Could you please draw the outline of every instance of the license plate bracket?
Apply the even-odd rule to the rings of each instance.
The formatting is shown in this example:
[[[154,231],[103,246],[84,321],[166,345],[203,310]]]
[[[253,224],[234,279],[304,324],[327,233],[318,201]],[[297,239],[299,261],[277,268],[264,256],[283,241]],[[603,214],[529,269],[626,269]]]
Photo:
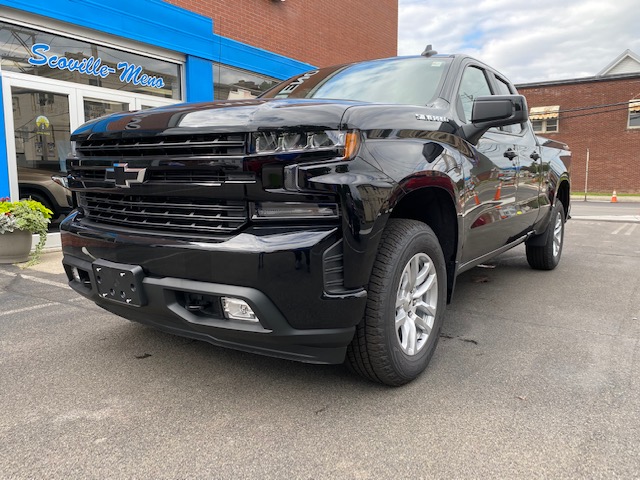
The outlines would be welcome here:
[[[144,272],[142,267],[136,265],[122,264],[111,262],[104,260],[96,260],[92,265],[95,281],[99,295],[103,298],[116,302],[132,306],[144,306],[147,302],[143,287]]]

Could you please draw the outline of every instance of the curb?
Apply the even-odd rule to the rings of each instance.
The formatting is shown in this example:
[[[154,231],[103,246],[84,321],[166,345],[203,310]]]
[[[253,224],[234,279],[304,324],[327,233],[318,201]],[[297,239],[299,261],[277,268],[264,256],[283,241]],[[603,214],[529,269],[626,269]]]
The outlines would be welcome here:
[[[572,202],[583,202],[606,203],[640,203],[640,196],[617,196],[617,202],[611,202],[610,197],[604,196],[591,196],[587,195],[587,201],[584,200],[584,195],[580,195],[572,194],[570,198]]]
[[[608,216],[583,216],[571,215],[571,220],[586,221],[614,222],[619,223],[640,223],[640,215],[630,215]]]

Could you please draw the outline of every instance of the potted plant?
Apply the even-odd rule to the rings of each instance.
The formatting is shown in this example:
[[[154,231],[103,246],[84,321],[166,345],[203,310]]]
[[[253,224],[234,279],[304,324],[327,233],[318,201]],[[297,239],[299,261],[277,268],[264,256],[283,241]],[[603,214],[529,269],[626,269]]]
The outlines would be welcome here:
[[[12,263],[29,261],[28,265],[32,265],[38,262],[46,240],[48,225],[53,212],[39,202],[30,199],[11,202],[9,198],[0,198],[0,263]],[[32,234],[39,234],[39,240],[30,259],[29,254],[31,248]]]

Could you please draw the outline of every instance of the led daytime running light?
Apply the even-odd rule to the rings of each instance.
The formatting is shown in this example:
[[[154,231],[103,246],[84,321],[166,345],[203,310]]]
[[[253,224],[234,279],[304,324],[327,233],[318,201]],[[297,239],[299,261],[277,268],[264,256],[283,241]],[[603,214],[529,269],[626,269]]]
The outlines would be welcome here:
[[[254,133],[253,138],[253,147],[256,154],[266,154],[297,153],[320,151],[340,151],[340,156],[347,158],[351,158],[357,150],[359,137],[356,132],[350,131],[327,130],[323,131],[297,132],[262,132]]]

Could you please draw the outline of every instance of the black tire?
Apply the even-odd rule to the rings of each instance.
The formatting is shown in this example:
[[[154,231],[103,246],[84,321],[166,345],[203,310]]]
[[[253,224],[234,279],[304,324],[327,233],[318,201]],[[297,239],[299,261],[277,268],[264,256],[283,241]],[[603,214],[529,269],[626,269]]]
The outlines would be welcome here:
[[[551,213],[549,224],[545,232],[541,234],[540,238],[534,238],[527,242],[526,247],[526,255],[528,263],[533,269],[544,270],[553,270],[559,263],[562,251],[564,239],[565,219],[565,213],[563,205],[561,201],[557,199]]]
[[[416,378],[427,366],[437,346],[445,308],[447,287],[445,261],[439,242],[431,228],[419,221],[403,219],[390,219],[383,234],[368,286],[368,298],[364,318],[356,328],[354,338],[348,348],[345,362],[352,371],[370,380],[393,386],[400,386]],[[415,325],[426,323],[424,319],[414,316],[415,312],[403,316],[409,303],[419,300],[410,300],[415,289],[406,291],[406,305],[396,308],[401,289],[401,282],[410,277],[409,263],[413,259],[419,271],[430,262],[430,266],[424,275],[428,279],[421,286],[426,287],[430,299],[435,301],[435,315],[426,314],[432,324],[430,332],[414,325],[414,331],[402,338],[403,328],[396,329],[396,317],[398,310],[405,320],[416,319]],[[407,353],[409,337],[421,339],[416,342],[413,353]],[[434,278],[436,290],[432,291],[433,283]]]

